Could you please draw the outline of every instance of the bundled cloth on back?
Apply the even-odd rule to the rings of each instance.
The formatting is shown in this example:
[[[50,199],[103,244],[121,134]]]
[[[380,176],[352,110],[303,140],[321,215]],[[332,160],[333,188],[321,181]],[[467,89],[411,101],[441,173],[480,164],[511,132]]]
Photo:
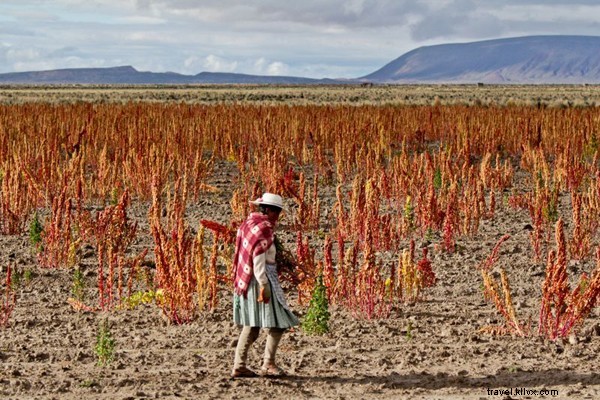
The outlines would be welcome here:
[[[234,284],[235,293],[241,296],[246,296],[249,284],[253,276],[254,267],[253,258],[266,252],[272,244],[274,239],[273,234],[273,226],[266,215],[254,212],[250,214],[238,230],[236,240],[236,251],[233,262],[233,270],[235,271]]]

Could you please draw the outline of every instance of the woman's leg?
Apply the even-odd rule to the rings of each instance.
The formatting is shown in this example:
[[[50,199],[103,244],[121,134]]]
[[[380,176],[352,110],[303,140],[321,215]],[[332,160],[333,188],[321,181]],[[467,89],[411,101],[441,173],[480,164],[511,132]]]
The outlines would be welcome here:
[[[234,371],[241,368],[246,367],[246,363],[249,349],[259,336],[260,327],[256,327],[244,326],[240,334],[237,345],[235,354],[234,365]]]
[[[271,366],[276,366],[275,361],[276,354],[279,343],[285,330],[281,328],[269,328],[268,333],[265,350],[263,368],[267,368]]]

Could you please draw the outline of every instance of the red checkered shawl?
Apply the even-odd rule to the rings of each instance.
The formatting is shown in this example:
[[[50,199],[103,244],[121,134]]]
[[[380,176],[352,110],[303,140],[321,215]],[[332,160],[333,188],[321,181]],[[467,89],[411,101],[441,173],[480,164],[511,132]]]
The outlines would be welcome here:
[[[255,212],[250,214],[246,220],[240,227],[237,232],[236,243],[236,248],[233,263],[233,270],[235,271],[234,284],[234,290],[236,294],[246,296],[249,284],[253,276],[253,258],[266,252],[270,247],[274,241],[273,230],[273,226],[266,215]]]

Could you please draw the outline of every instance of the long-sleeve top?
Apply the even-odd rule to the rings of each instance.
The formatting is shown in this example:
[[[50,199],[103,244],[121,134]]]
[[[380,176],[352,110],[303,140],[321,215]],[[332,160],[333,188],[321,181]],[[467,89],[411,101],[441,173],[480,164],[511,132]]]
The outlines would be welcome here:
[[[262,286],[266,286],[269,282],[266,271],[266,265],[268,264],[272,265],[275,264],[276,252],[276,248],[274,242],[267,251],[253,258],[254,270],[254,276],[261,287]]]

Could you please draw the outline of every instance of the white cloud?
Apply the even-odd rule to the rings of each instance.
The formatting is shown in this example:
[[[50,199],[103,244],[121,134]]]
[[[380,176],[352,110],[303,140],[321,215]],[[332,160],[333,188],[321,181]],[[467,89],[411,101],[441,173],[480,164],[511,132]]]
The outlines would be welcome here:
[[[267,60],[263,57],[261,57],[254,62],[254,73],[259,74],[263,72],[266,64],[267,64]]]
[[[260,57],[253,62],[252,73],[260,75],[288,75],[290,72],[290,67],[284,63],[279,61],[269,61],[264,57]]]
[[[267,75],[285,75],[289,72],[289,67],[285,64],[281,62],[274,62],[269,64],[266,71]]]
[[[35,49],[20,49],[12,47],[6,51],[6,57],[9,62],[19,62],[23,61],[24,62],[38,59],[40,56],[40,52]]]
[[[212,72],[232,72],[236,70],[238,63],[235,61],[229,61],[217,56],[211,54],[205,57],[202,61],[202,65],[205,71]]]
[[[46,59],[40,58],[28,60],[22,60],[14,62],[13,65],[14,71],[20,72],[31,71],[39,71],[56,69],[75,68],[82,68],[105,67],[112,66],[114,65],[107,64],[105,60],[93,59],[83,59],[76,57],[67,57],[58,60],[56,59]]]

